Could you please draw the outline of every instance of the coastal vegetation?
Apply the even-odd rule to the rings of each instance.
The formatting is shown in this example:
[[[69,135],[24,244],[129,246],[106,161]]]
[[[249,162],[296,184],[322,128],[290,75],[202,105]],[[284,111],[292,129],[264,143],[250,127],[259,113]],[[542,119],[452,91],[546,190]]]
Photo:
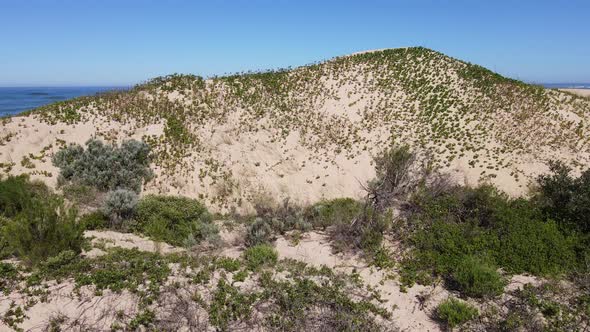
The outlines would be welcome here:
[[[49,105],[29,113],[53,140],[0,165],[7,174],[19,169],[23,175],[1,175],[0,186],[0,290],[5,296],[0,303],[2,324],[14,330],[22,329],[40,306],[61,306],[62,292],[81,309],[74,314],[59,312],[39,324],[50,330],[169,331],[173,330],[368,331],[397,331],[403,315],[427,317],[418,324],[433,324],[442,329],[510,331],[525,330],[573,331],[590,328],[590,170],[581,157],[547,162],[549,167],[529,176],[530,185],[526,194],[505,193],[498,185],[508,182],[515,187],[526,186],[523,154],[539,161],[546,151],[587,151],[590,137],[587,132],[590,103],[584,99],[505,78],[484,68],[420,47],[357,54],[293,69],[244,73],[207,79],[192,75],[173,75],[157,78],[126,91],[118,91]],[[65,141],[65,132],[92,122],[98,125],[85,145]],[[478,181],[459,181],[446,171],[460,158]],[[52,187],[32,178],[49,178],[55,169],[59,173]],[[19,134],[1,134],[0,145],[11,143]],[[355,180],[364,194],[347,197]],[[19,131],[30,125],[13,118]],[[360,174],[372,174],[366,182],[354,178]],[[336,175],[333,190],[325,183]],[[56,169],[41,168],[47,160]],[[292,196],[311,194],[307,201]],[[346,173],[357,166],[362,172]]]

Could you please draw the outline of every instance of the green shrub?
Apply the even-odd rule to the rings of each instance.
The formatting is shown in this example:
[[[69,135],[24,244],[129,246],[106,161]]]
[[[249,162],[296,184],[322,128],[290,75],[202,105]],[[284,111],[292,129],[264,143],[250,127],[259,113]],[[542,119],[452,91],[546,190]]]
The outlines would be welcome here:
[[[213,293],[213,295],[209,309],[209,320],[213,326],[217,327],[218,331],[230,331],[230,323],[234,321],[240,321],[250,316],[252,310],[252,306],[256,300],[256,294],[246,294],[242,292],[236,287],[221,279],[218,282],[217,287]]]
[[[462,325],[467,322],[471,320],[476,318],[479,314],[477,309],[469,304],[454,298],[449,298],[437,306],[437,317],[442,321],[446,323],[448,327],[453,328],[457,326]]]
[[[27,175],[22,175],[18,176],[10,176],[5,179],[0,180],[0,214],[8,218],[11,218],[25,210],[31,209],[34,200],[46,197],[51,195],[51,193],[47,186],[43,183],[38,181],[30,181]]]
[[[94,212],[86,214],[80,217],[79,223],[83,226],[85,230],[97,230],[106,229],[109,225],[109,221],[108,217],[104,215],[101,211],[94,211]]]
[[[12,248],[11,250],[8,240],[5,238],[3,229],[9,220],[7,218],[0,216],[0,259],[4,259],[7,258],[13,254]]]
[[[560,162],[550,162],[550,174],[542,175],[538,177],[538,192],[535,198],[543,213],[549,218],[555,220],[563,227],[567,229],[576,230],[586,233],[590,233],[590,169],[583,172],[578,178],[574,178],[571,174],[571,168]]]
[[[0,293],[7,295],[9,294],[12,287],[17,283],[19,272],[16,266],[12,264],[8,263],[0,262]]]
[[[504,267],[511,273],[521,273],[526,272],[538,275],[553,275],[569,271],[584,264],[576,255],[575,249],[576,243],[576,238],[560,232],[556,223],[550,220],[545,222],[541,221],[515,218],[502,224],[497,230],[498,234],[498,242],[493,254],[498,264]]]
[[[249,269],[255,270],[262,266],[270,266],[275,265],[278,259],[278,254],[274,248],[269,245],[265,244],[261,244],[248,248],[243,254],[244,259]]]
[[[305,217],[312,224],[314,228],[325,229],[330,226],[338,224],[349,223],[360,213],[362,207],[361,203],[350,198],[338,198],[332,200],[322,201],[313,205],[306,210]]]
[[[64,198],[70,201],[80,205],[84,205],[89,206],[98,207],[99,199],[100,196],[98,190],[95,188],[87,185],[71,183],[63,186],[61,188]]]
[[[124,188],[139,192],[143,183],[152,177],[152,172],[149,167],[150,161],[149,157],[150,149],[146,143],[133,140],[124,141],[120,147],[107,145],[96,139],[92,139],[86,142],[86,149],[78,145],[71,145],[57,152],[52,159],[53,164],[60,169],[60,183],[65,184],[71,182],[77,184],[93,186],[102,191]]]
[[[490,297],[499,295],[503,292],[504,286],[504,282],[494,266],[487,264],[476,258],[471,256],[466,256],[455,269],[452,275],[453,280],[464,294],[474,297]]]
[[[71,250],[79,254],[84,241],[83,234],[83,225],[77,223],[77,211],[72,208],[65,208],[63,200],[53,197],[49,197],[45,199],[35,199],[30,202],[30,207],[8,220],[2,230],[2,235],[10,247],[18,257],[31,264],[36,264],[65,250]]]
[[[526,272],[538,275],[548,275],[566,272],[583,265],[583,260],[575,254],[579,242],[576,237],[562,233],[552,220],[544,221],[535,205],[524,199],[512,199],[489,185],[476,188],[457,187],[435,197],[425,196],[414,197],[414,210],[410,211],[408,221],[410,231],[407,244],[412,247],[411,256],[404,260],[402,270],[406,269],[406,276],[416,275],[423,271],[453,279],[463,275],[463,286],[457,285],[464,293],[473,296],[483,296],[490,290],[492,295],[499,286],[494,271],[496,265],[511,273],[521,273]],[[490,279],[491,284],[479,289],[477,284],[470,285],[469,278],[475,278],[475,274]],[[486,257],[486,263],[481,266],[465,257]],[[465,270],[458,271],[459,266]]]
[[[157,240],[166,242],[175,245],[184,245],[188,239],[193,239],[197,242],[210,238],[218,234],[218,229],[212,222],[212,218],[205,206],[193,199],[182,197],[149,195],[140,199],[136,207],[135,217],[137,230]]]
[[[274,239],[274,235],[273,228],[267,220],[260,218],[256,218],[254,222],[248,227],[245,240],[247,246],[250,247],[262,244],[266,244],[271,243]]]
[[[101,208],[102,213],[111,219],[111,226],[120,226],[121,222],[126,219],[131,218],[135,210],[138,201],[138,197],[136,193],[132,191],[124,189],[119,189],[108,192]]]

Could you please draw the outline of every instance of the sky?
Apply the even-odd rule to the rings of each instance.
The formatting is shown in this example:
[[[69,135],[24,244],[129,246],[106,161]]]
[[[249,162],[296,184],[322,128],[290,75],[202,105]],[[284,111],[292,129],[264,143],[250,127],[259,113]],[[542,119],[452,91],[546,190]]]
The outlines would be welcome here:
[[[136,84],[157,76],[175,73],[189,73],[208,76],[251,70],[260,70],[302,65],[362,50],[414,46],[424,46],[463,60],[478,64],[510,77],[536,83],[590,82],[590,0],[553,1],[545,0],[470,0],[340,1],[302,0],[169,1],[101,0],[0,0],[0,86],[61,86],[100,85],[119,86]]]

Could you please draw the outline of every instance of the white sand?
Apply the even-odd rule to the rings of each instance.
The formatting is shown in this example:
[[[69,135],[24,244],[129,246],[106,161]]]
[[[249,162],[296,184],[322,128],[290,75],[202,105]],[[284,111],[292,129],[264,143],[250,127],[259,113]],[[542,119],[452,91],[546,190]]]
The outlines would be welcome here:
[[[560,89],[560,90],[572,93],[585,97],[590,97],[590,89]]]

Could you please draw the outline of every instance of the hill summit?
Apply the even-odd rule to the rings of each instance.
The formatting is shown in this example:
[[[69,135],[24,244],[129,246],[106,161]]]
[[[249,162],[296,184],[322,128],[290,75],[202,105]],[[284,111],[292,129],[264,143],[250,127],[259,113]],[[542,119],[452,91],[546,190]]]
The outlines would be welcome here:
[[[487,180],[510,194],[524,194],[532,177],[547,170],[547,160],[557,159],[577,168],[589,163],[590,100],[562,91],[546,89],[501,76],[480,66],[464,62],[422,47],[362,52],[292,69],[242,73],[206,79],[191,75],[172,75],[153,79],[126,92],[113,92],[56,103],[2,121],[0,140],[0,162],[5,173],[27,173],[56,185],[58,171],[51,163],[50,155],[69,143],[82,144],[93,136],[113,143],[129,138],[142,139],[152,147],[155,177],[144,187],[147,192],[184,195],[201,199],[214,210],[248,209],[258,200],[290,198],[303,204],[336,197],[358,197],[363,194],[363,184],[374,177],[373,156],[392,145],[408,145],[438,168],[451,174],[456,181],[474,185]]]

